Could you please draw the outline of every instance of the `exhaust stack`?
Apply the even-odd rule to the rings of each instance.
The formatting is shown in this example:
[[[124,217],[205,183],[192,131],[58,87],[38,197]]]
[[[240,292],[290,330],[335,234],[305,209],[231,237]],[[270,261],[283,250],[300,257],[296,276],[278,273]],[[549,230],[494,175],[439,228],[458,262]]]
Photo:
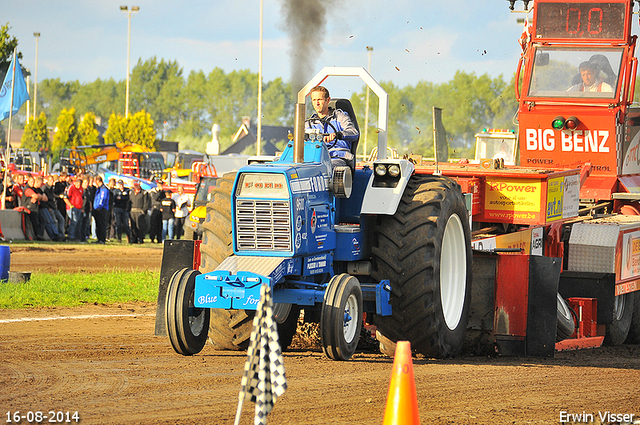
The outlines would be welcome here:
[[[305,120],[306,112],[305,103],[296,103],[295,108],[295,117],[294,140],[294,163],[300,163],[304,162],[304,148]]]

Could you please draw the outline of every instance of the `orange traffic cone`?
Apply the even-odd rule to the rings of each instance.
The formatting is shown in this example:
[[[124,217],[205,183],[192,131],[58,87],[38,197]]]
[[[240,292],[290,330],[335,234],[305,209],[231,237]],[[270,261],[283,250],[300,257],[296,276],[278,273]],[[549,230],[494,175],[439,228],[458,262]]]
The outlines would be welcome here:
[[[419,425],[420,423],[415,385],[410,342],[408,341],[398,341],[397,343],[386,408],[383,425]]]

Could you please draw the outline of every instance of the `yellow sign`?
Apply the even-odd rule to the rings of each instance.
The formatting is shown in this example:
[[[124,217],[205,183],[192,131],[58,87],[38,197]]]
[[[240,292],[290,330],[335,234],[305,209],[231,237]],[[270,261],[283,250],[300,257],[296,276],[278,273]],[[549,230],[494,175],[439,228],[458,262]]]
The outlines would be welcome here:
[[[481,251],[490,251],[496,249],[521,249],[521,254],[542,255],[543,233],[543,227],[537,228],[531,228],[512,233],[495,236],[490,238],[480,239],[472,241],[472,248]]]
[[[563,218],[564,181],[564,177],[559,177],[557,178],[549,179],[547,187],[547,206],[546,210],[547,222],[558,220]]]
[[[638,278],[640,275],[640,231],[633,231],[631,232],[627,232],[622,235],[622,257],[620,275],[619,280],[625,280],[633,278]]]
[[[491,178],[487,178],[486,182],[485,205],[485,209],[491,210],[512,211],[540,212],[541,182],[539,181],[512,179],[505,179],[495,180]]]

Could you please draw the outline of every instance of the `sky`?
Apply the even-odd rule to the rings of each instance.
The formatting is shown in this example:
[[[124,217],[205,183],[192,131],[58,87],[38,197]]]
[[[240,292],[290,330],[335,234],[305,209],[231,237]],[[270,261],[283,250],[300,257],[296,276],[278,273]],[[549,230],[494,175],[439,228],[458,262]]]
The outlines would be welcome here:
[[[378,82],[393,82],[399,88],[425,81],[437,84],[450,81],[458,70],[479,75],[502,76],[508,82],[515,71],[521,50],[518,41],[523,26],[516,21],[526,14],[510,12],[508,0],[323,0],[327,14],[307,13],[294,5],[308,0],[263,0],[263,82],[279,78],[291,81],[295,63],[304,62],[308,80],[325,66],[359,66],[367,68],[369,56],[371,60],[370,72]],[[259,68],[260,0],[190,0],[183,2],[172,0],[136,0],[132,3],[109,0],[0,0],[0,25],[10,24],[9,34],[17,38],[23,56],[22,65],[35,73],[36,41],[33,32],[39,32],[37,76],[38,80],[59,78],[63,82],[78,80],[84,83],[107,79],[125,80],[127,70],[127,31],[128,15],[120,10],[120,5],[139,6],[140,11],[132,15],[130,52],[132,69],[138,61],[153,58],[177,61],[185,77],[192,71],[203,71],[207,74],[217,67],[229,72],[248,69],[257,73]],[[318,43],[303,49],[305,58],[293,51],[294,28],[312,36]],[[352,81],[328,82],[330,90],[359,91],[362,85]],[[288,10],[294,10],[303,16],[287,22]],[[523,2],[517,2],[516,10],[523,10]],[[367,45],[374,49],[369,55]]]

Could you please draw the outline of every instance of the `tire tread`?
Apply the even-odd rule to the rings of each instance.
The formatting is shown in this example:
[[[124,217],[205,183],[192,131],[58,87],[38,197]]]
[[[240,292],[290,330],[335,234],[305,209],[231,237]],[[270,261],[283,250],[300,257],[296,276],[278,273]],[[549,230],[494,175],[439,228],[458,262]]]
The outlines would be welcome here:
[[[388,341],[410,340],[413,350],[427,356],[441,358],[453,356],[460,351],[467,322],[470,297],[470,274],[471,266],[470,233],[466,220],[466,210],[459,186],[449,178],[437,176],[413,176],[408,183],[397,211],[393,217],[381,217],[377,229],[377,242],[372,249],[374,260],[373,276],[375,280],[390,279],[392,288],[392,316],[376,316],[378,330]],[[467,265],[466,292],[461,322],[454,332],[447,333],[448,329],[438,312],[438,280],[439,260],[435,259],[439,252],[439,245],[449,216],[446,211],[458,213],[463,224],[467,249],[466,255]]]

